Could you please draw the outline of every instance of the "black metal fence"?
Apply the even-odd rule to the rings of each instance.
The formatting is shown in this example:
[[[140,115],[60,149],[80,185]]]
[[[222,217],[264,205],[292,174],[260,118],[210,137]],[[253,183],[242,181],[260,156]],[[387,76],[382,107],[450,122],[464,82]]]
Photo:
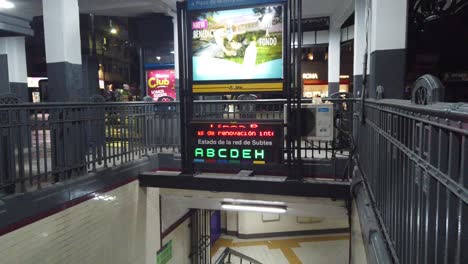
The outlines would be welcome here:
[[[191,250],[190,255],[191,263],[196,264],[211,264],[211,235],[210,226],[211,220],[212,210],[198,209],[192,214],[190,223],[191,229]]]
[[[50,104],[26,104],[0,105],[0,192],[11,193],[39,189],[47,185],[106,168],[122,165],[148,155],[160,152],[178,152],[179,146],[179,124],[178,103],[81,103],[77,104],[67,103],[52,103]]]
[[[395,258],[401,263],[468,263],[468,109],[468,104],[455,104],[439,103],[427,106],[415,105],[403,100],[366,100],[364,110],[364,124],[360,125],[357,137],[359,159],[362,171],[371,190],[371,195],[383,225]]]
[[[48,185],[101,169],[122,165],[149,155],[161,152],[179,153],[180,139],[180,120],[179,103],[153,103],[132,102],[128,103],[65,103],[0,105],[0,193],[24,192],[42,188]],[[194,119],[203,120],[239,120],[244,121],[273,120],[284,122],[284,108],[287,100],[207,100],[194,102]],[[300,158],[307,164],[314,165],[317,160],[329,162],[340,157],[348,157],[350,148],[349,135],[350,121],[352,117],[352,107],[344,107],[344,102],[335,102],[336,138],[332,141],[316,141],[302,140]]]
[[[282,99],[274,99],[270,100],[212,100],[194,101],[194,120],[273,120],[284,121],[284,105],[286,104],[286,100]]]

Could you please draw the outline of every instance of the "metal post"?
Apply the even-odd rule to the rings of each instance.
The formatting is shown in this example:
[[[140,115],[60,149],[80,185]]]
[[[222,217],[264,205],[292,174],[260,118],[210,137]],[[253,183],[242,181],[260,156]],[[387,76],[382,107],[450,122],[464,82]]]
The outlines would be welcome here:
[[[190,143],[188,139],[190,138],[190,122],[192,117],[193,107],[193,99],[191,89],[191,75],[190,71],[191,67],[191,60],[189,59],[188,48],[188,38],[186,6],[186,2],[177,2],[177,14],[178,34],[179,46],[178,44],[179,54],[179,62],[180,94],[180,106],[181,148],[182,174],[193,175],[193,169],[190,150]],[[188,129],[186,128],[188,123]]]
[[[301,131],[301,102],[302,98],[301,89],[302,86],[301,81],[301,58],[302,36],[302,0],[293,0],[293,20],[295,21],[293,29],[293,32],[297,34],[297,48],[296,46],[293,58],[293,73],[295,93],[295,99],[297,110],[295,118],[296,118],[295,127],[296,144],[295,167],[294,178],[297,179],[303,178],[302,177],[303,172],[301,152],[302,148]]]
[[[291,150],[292,140],[292,129],[291,122],[292,120],[291,115],[292,111],[291,106],[291,79],[290,75],[291,57],[291,50],[292,52],[291,43],[292,43],[291,39],[291,0],[287,1],[287,11],[286,9],[287,18],[285,22],[287,26],[286,27],[286,48],[285,61],[284,65],[285,67],[284,72],[286,73],[285,80],[285,85],[287,102],[286,121],[287,119],[286,129],[287,133],[286,142],[287,166],[288,166],[288,178],[292,178],[293,173],[292,170],[293,166],[292,165],[292,155]]]
[[[143,47],[139,47],[139,59],[140,77],[140,95],[142,100],[147,94],[146,88],[147,90],[146,83],[146,74],[144,64],[145,64],[144,59],[144,49]]]
[[[95,18],[94,14],[90,14],[90,20],[92,44],[93,45],[91,54],[96,58],[97,56],[96,36],[95,27]]]

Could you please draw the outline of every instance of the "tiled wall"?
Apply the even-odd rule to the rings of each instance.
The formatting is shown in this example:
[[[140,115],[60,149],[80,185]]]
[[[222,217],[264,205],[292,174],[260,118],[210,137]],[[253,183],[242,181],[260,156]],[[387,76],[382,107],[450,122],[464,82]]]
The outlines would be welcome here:
[[[172,240],[173,253],[173,257],[167,264],[190,264],[190,260],[189,256],[191,248],[190,225],[189,227],[190,222],[190,218],[188,218],[174,230],[163,239],[163,245],[167,243]]]
[[[159,189],[153,188],[140,188],[137,180],[123,186],[33,223],[15,231],[6,234],[0,237],[0,264],[34,263],[38,264],[45,263],[49,264],[60,263],[101,264],[110,263],[115,264],[119,263],[144,264],[155,263],[156,251],[160,248],[159,197]]]
[[[238,212],[238,230],[239,234],[259,234],[281,232],[288,232],[310,230],[342,229],[347,228],[348,226],[348,218],[344,209],[342,218],[311,218],[316,221],[309,223],[299,223],[297,216],[285,214],[275,215],[278,216],[278,221],[263,221],[262,213],[250,212]]]
[[[190,211],[190,207],[189,209],[186,204],[172,198],[173,197],[164,196],[165,195],[161,196],[161,213],[162,215],[161,219],[162,223],[161,227],[163,232],[165,231],[172,225]]]

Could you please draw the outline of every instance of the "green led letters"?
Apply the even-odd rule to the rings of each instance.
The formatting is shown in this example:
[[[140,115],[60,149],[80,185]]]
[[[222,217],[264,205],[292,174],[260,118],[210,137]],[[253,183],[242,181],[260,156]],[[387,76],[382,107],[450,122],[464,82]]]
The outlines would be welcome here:
[[[243,159],[249,159],[253,158],[251,156],[251,149],[243,149],[242,151],[242,155]]]
[[[195,151],[195,157],[199,157],[203,158],[204,154],[203,153],[203,149],[201,148],[196,148]]]
[[[225,154],[227,150],[227,149],[222,148],[224,149],[219,149],[218,152],[218,156],[221,158],[227,158],[226,154]]]
[[[231,149],[230,152],[230,157],[234,159],[239,158],[239,150],[237,149]]]
[[[221,149],[209,148],[205,149],[201,148],[195,148],[195,158],[211,158],[234,159],[246,159],[265,160],[265,150],[261,149],[235,149],[219,148]]]
[[[214,158],[215,156],[215,150],[210,148],[206,150],[206,156],[209,158]]]
[[[265,156],[264,158],[264,150],[255,149],[254,152],[254,156],[256,160],[260,160],[258,159],[264,160]]]

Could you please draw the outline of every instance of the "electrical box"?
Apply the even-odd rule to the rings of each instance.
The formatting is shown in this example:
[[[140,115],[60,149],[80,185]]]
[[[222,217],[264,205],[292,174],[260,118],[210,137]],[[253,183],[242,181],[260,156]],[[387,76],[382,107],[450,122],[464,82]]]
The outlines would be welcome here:
[[[319,141],[332,141],[334,137],[334,113],[333,104],[301,104],[301,137],[306,140]],[[291,123],[293,127],[297,127],[296,123],[297,107],[296,105],[292,105],[292,112]],[[287,122],[287,104],[284,107],[284,119],[285,125]]]

